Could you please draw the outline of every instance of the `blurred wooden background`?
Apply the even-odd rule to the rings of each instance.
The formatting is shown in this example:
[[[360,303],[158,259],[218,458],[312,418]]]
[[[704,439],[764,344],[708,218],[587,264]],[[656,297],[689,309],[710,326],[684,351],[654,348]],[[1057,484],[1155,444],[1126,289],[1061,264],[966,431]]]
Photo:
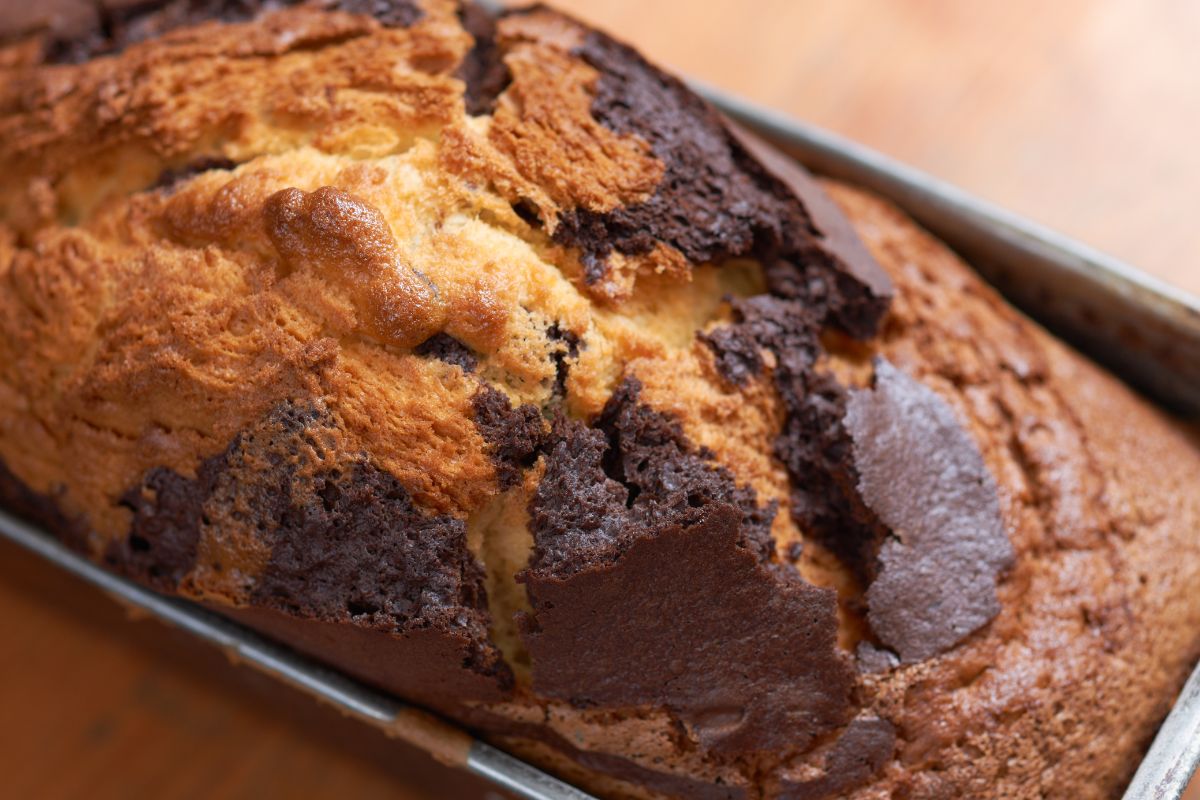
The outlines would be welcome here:
[[[1200,294],[1200,45],[1200,4],[1189,0],[1012,0],[1008,2],[817,0],[559,0],[559,5],[632,41],[661,62],[861,141],[1088,242]],[[5,796],[28,798],[349,798],[485,798],[487,789],[250,673],[152,623],[127,623],[114,604],[8,546],[0,546],[0,709],[0,764]]]

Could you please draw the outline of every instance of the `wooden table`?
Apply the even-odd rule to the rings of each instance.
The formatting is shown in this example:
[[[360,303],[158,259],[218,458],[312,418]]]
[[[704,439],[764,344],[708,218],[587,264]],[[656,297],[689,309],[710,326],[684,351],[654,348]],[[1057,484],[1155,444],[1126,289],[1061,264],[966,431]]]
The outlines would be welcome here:
[[[1200,203],[1200,5],[1183,0],[1072,0],[977,3],[943,0],[818,2],[814,0],[563,0],[559,4],[633,41],[663,62],[866,143],[1095,245],[1200,294],[1200,226],[1193,220]],[[487,789],[295,695],[152,623],[130,624],[110,601],[8,546],[0,546],[0,709],[0,774],[5,796],[28,798],[394,798],[483,798]]]

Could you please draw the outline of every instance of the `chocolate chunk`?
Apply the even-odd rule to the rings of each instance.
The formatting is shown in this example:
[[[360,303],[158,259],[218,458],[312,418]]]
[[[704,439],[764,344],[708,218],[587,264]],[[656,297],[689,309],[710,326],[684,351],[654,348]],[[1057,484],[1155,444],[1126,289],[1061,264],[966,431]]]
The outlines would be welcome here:
[[[755,338],[739,326],[724,326],[705,334],[700,334],[699,338],[713,351],[717,371],[728,382],[737,386],[745,386],[753,377],[763,373],[764,363],[760,346]]]
[[[837,652],[834,593],[805,584],[797,577],[767,568],[742,543],[737,508],[719,503],[679,523],[635,531],[627,548],[588,553],[590,565],[567,576],[535,570],[526,576],[533,615],[523,621],[523,635],[532,657],[535,691],[583,706],[662,706],[679,716],[708,750],[731,753],[807,747],[815,737],[843,724],[849,704],[850,674]]]
[[[67,517],[53,497],[33,491],[10,470],[4,460],[0,457],[0,508],[22,518],[57,538],[70,548],[82,553],[88,553],[89,539],[87,528],[81,521]]]
[[[477,695],[495,697],[508,686],[512,678],[487,633],[490,622],[481,569],[467,548],[465,524],[454,517],[429,515],[417,508],[403,486],[362,454],[340,453],[329,445],[337,429],[330,413],[321,406],[289,403],[282,404],[262,422],[239,434],[224,452],[201,462],[194,480],[165,469],[154,469],[122,501],[134,514],[128,538],[110,548],[109,564],[157,589],[173,589],[191,568],[201,536],[228,534],[223,525],[247,530],[270,550],[269,560],[254,582],[250,603],[261,616],[272,610],[284,616],[276,625],[320,623],[332,630],[349,625],[359,632],[343,634],[359,647],[383,647],[362,639],[368,631],[392,636],[397,657],[436,662],[464,668],[468,677],[442,674],[427,689],[441,696],[440,681],[472,686]]]
[[[238,166],[238,162],[219,156],[200,156],[179,167],[165,169],[151,187],[152,190],[159,189],[172,189],[176,184],[208,171],[215,170],[233,170]]]
[[[464,29],[474,38],[474,44],[455,73],[466,85],[464,100],[467,112],[472,115],[489,114],[494,108],[496,100],[511,83],[511,74],[496,43],[496,16],[478,3],[467,1],[459,8],[459,17]]]
[[[783,429],[775,441],[775,453],[788,470],[791,486],[790,497],[793,517],[864,581],[875,576],[878,550],[888,532],[874,512],[862,499],[858,490],[856,467],[852,456],[851,443],[842,423],[845,405],[845,390],[833,377],[822,373],[814,373],[805,379],[803,393],[781,389],[787,413]]]
[[[894,287],[890,278],[865,247],[848,219],[822,189],[810,173],[798,163],[744,128],[726,119],[726,124],[742,146],[774,176],[785,184],[795,197],[801,200],[820,239],[820,254],[833,262],[839,285],[832,294],[840,303],[832,315],[843,329],[861,338],[873,335],[894,294]]]
[[[316,473],[309,483],[295,488],[274,535],[270,561],[256,584],[253,600],[262,607],[278,609],[294,617],[341,623],[353,622],[358,627],[428,638],[430,629],[459,653],[457,660],[443,660],[443,670],[457,665],[506,685],[509,671],[488,639],[489,622],[482,570],[467,548],[465,523],[450,516],[429,516],[416,508],[406,490],[394,477],[362,460],[347,469]]]
[[[113,541],[105,554],[105,561],[111,567],[159,591],[169,592],[174,590],[195,564],[205,500],[212,491],[218,468],[211,462],[205,462],[194,481],[164,468],[151,469],[144,477],[140,485],[128,490],[119,502],[133,513],[128,534],[124,539]]]
[[[720,374],[732,384],[743,385],[752,378],[762,373],[765,365],[760,352],[767,349],[775,354],[777,363],[775,374],[786,402],[790,397],[805,395],[805,383],[813,372],[820,352],[819,334],[820,316],[802,302],[765,295],[758,295],[750,298],[731,300],[732,325],[722,327],[700,337],[713,350]]]
[[[593,429],[561,418],[556,420],[546,448],[547,470],[531,504],[532,527],[535,532],[535,548],[530,566],[560,571],[585,568],[589,552],[604,553],[627,546],[640,532],[634,528],[649,527],[714,502],[733,505],[742,513],[744,543],[765,560],[772,549],[770,530],[776,506],[759,507],[753,489],[736,486],[731,474],[691,446],[677,421],[638,403],[641,385],[629,378],[617,388]],[[539,540],[536,530],[551,532]]]
[[[473,373],[477,366],[477,358],[472,350],[455,338],[442,332],[434,335],[416,347],[413,352],[418,356],[436,359],[461,368],[464,372]]]
[[[476,427],[490,448],[492,460],[496,464],[499,483],[503,490],[518,484],[523,471],[536,462],[546,436],[546,423],[537,407],[527,404],[514,408],[506,394],[484,383],[473,397]]]
[[[602,563],[604,554],[614,549],[631,533],[626,524],[625,505],[630,493],[618,483],[607,478],[601,463],[609,444],[603,432],[559,419],[555,421],[546,458],[546,471],[530,505],[531,527],[536,542],[530,565],[534,570],[561,573],[585,569],[593,564],[591,553],[597,553]]]
[[[825,756],[823,775],[798,781],[783,779],[776,800],[821,800],[839,796],[866,783],[885,766],[892,757],[895,749],[895,732],[893,726],[885,720],[871,717],[864,717],[853,720],[831,746]]]
[[[639,403],[637,383],[630,380],[614,395],[594,428],[559,419],[546,460],[546,472],[529,506],[535,546],[529,569],[522,574],[533,611],[520,622],[532,659],[535,691],[583,706],[661,706],[678,715],[704,747],[718,752],[741,753],[807,746],[814,738],[847,722],[852,671],[836,645],[835,593],[806,584],[791,567],[770,562],[772,507],[758,508],[752,490],[735,487],[732,477],[687,442],[675,421]]]
[[[760,508],[753,488],[736,486],[732,473],[714,462],[712,452],[695,448],[686,437],[677,420],[640,403],[641,384],[635,379],[628,378],[614,391],[595,425],[607,434],[608,451],[602,463],[607,476],[627,488],[630,493],[630,509],[640,526],[654,526],[671,520],[690,509],[702,508],[715,503],[731,504],[740,510],[744,543],[764,561],[768,560],[774,547],[770,532],[777,506],[773,503]]]
[[[355,624],[386,630],[400,629],[411,621],[461,612],[458,607],[483,608],[478,568],[465,550],[465,529],[460,519],[426,516],[415,508],[406,490],[389,474],[360,462],[345,470],[319,474],[300,492],[294,492],[286,504],[275,502],[282,512],[279,526],[269,535],[273,543],[270,560],[255,586],[254,599],[265,606],[278,608],[294,615]],[[268,510],[270,502],[255,507]]]
[[[862,498],[894,534],[881,548],[879,573],[867,591],[869,621],[877,636],[907,663],[923,660],[946,650],[991,620],[1000,611],[995,591],[999,573],[1011,565],[1015,555],[1004,528],[996,486],[978,448],[947,402],[933,391],[882,359],[876,361],[874,389],[851,392],[844,423],[851,436]]]

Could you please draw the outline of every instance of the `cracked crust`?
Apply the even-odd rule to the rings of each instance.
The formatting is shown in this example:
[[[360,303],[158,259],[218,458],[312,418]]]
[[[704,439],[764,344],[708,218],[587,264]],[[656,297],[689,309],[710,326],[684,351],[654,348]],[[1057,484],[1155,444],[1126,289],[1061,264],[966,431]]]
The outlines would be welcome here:
[[[1175,424],[1011,310],[951,254],[887,204],[844,185],[814,183],[621,44],[540,6],[495,20],[450,2],[306,2],[260,13],[253,3],[169,3],[166,17],[144,9],[72,31],[26,27],[0,53],[0,502],[54,529],[74,546],[158,589],[197,599],[379,686],[428,704],[605,796],[767,798],[1111,797],[1118,792],[1200,650],[1200,607],[1188,592],[1200,577],[1200,452]],[[883,495],[879,467],[897,448],[874,448],[889,403],[908,395],[930,412],[901,433],[941,432],[952,489],[917,469],[897,480],[931,506],[948,496],[952,520],[980,528],[993,550],[970,570],[969,594],[949,630],[918,640],[877,606],[927,590],[904,548],[922,551],[938,582],[957,575],[930,516]],[[183,13],[204,6],[233,8],[222,22]],[[873,398],[871,427],[845,415]]]

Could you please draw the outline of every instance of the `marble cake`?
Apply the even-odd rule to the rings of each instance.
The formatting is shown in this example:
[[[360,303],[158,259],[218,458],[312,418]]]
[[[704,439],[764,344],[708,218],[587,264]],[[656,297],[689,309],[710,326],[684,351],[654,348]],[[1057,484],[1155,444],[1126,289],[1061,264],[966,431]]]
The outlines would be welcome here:
[[[107,0],[4,5],[0,57],[0,500],[98,561],[157,590],[202,602],[382,688],[432,708],[604,797],[755,798],[1113,797],[1124,784],[1200,650],[1200,448],[1176,424],[1010,309],[950,253],[886,203],[851,187],[819,182],[724,120],[680,83],[613,38],[539,5],[494,16],[444,0],[288,2],[252,0]]]

